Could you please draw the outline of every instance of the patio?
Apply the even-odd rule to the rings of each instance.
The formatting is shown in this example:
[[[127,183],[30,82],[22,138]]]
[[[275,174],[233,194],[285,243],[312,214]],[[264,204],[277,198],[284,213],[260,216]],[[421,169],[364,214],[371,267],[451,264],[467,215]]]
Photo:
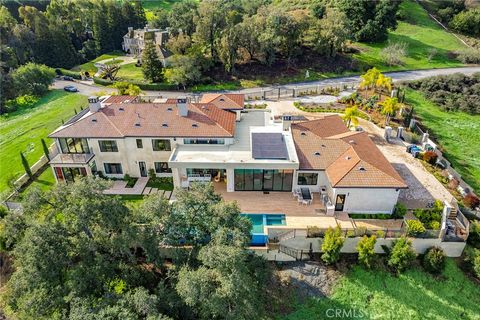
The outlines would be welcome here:
[[[121,195],[139,195],[143,194],[144,191],[149,179],[148,177],[139,177],[134,186],[130,188],[126,187],[127,183],[127,181],[122,180],[118,180],[114,181],[113,186],[109,189],[108,189],[103,192],[104,194]]]
[[[316,226],[322,228],[333,227],[339,225],[345,229],[353,229],[352,223],[348,220],[339,219],[335,216],[325,214],[325,209],[318,193],[312,193],[313,200],[310,205],[303,205],[298,202],[291,192],[271,192],[265,193],[261,191],[249,191],[227,192],[225,183],[214,183],[215,191],[221,195],[225,201],[236,201],[241,209],[243,213],[252,213],[285,214],[286,218],[286,226],[274,226],[277,228],[306,228],[309,226]]]

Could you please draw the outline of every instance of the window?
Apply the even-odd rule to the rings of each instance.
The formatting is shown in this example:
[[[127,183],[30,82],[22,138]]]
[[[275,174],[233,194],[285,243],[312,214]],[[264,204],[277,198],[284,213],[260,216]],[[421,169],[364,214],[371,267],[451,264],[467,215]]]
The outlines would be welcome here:
[[[316,185],[317,183],[318,177],[318,173],[298,173],[298,185]]]
[[[168,162],[154,162],[155,170],[156,173],[170,173],[172,172],[171,168],[168,167]]]
[[[136,142],[137,148],[143,148],[143,143],[142,139],[136,139]]]
[[[152,143],[153,151],[171,151],[171,149],[170,140],[160,139],[152,139]]]
[[[112,140],[99,140],[99,144],[101,152],[118,152],[118,149],[116,141]]]
[[[104,163],[105,173],[108,174],[123,174],[122,167],[120,163]]]
[[[184,139],[184,144],[223,144],[221,145],[225,144],[225,139]]]
[[[59,138],[58,140],[60,145],[61,151],[62,153],[66,154],[71,153],[78,154],[89,153],[89,149],[87,141],[87,139],[77,138]]]

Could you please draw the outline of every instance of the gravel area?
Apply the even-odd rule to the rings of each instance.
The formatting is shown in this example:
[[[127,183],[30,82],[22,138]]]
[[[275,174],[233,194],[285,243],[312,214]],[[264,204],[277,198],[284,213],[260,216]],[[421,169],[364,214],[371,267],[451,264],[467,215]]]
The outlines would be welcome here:
[[[299,261],[286,264],[278,271],[281,278],[287,280],[296,290],[300,297],[320,297],[329,295],[334,285],[340,277],[343,274],[332,267],[328,267],[319,262],[311,261],[305,262]]]

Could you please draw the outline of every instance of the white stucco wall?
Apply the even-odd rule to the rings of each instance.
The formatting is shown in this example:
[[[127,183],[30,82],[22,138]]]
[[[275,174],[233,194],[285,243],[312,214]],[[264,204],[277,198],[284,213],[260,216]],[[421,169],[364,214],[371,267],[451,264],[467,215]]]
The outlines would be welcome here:
[[[332,202],[335,203],[337,195],[342,194],[346,195],[345,203],[343,211],[353,213],[392,213],[397,202],[399,194],[399,189],[368,188],[332,188],[333,193]]]
[[[311,192],[320,192],[320,187],[325,186],[327,186],[327,190],[330,184],[327,177],[325,173],[325,171],[314,171],[298,170],[294,173],[293,188],[307,187],[309,188]],[[317,173],[318,177],[317,184],[313,185],[298,185],[298,174],[301,173]]]

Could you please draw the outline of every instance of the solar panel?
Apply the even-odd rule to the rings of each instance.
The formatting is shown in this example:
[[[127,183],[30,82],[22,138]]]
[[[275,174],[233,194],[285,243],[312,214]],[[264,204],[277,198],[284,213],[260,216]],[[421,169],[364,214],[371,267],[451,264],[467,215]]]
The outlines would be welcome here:
[[[254,159],[288,159],[288,153],[285,141],[282,133],[252,133],[252,154]]]

